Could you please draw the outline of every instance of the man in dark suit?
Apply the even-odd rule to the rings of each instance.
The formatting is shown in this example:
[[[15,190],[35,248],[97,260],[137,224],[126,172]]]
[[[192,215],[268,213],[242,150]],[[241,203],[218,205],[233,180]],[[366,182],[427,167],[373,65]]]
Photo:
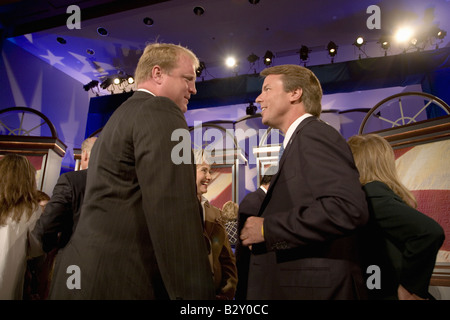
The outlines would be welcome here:
[[[265,77],[261,93],[256,100],[262,106],[262,123],[286,133],[283,143],[284,152],[281,157],[277,174],[272,177],[271,184],[257,217],[248,217],[241,234],[242,244],[251,247],[252,253],[249,273],[247,299],[357,299],[366,297],[365,285],[357,254],[356,237],[358,228],[368,222],[368,211],[364,193],[359,182],[358,175],[349,146],[339,132],[320,119],[322,91],[317,77],[308,69],[295,65],[283,65],[266,69],[260,74]]]
[[[260,185],[256,190],[247,194],[239,204],[238,217],[238,233],[240,233],[248,217],[257,215],[269,187],[272,175],[266,174],[261,178]],[[250,251],[248,247],[242,245],[239,240],[236,246],[236,264],[238,272],[238,282],[235,297],[236,300],[245,300],[247,295],[247,283],[250,258]]]
[[[76,171],[66,172],[60,176],[55,186],[50,200],[46,205],[45,209],[36,223],[34,230],[31,235],[40,241],[45,252],[49,252],[54,249],[61,248],[65,246],[69,240],[77,224],[79,217],[85,191],[88,165],[91,151],[97,137],[91,137],[86,139],[82,142],[81,149],[80,170]]]
[[[91,137],[86,139],[82,142],[81,149],[80,170],[67,172],[60,176],[53,190],[52,196],[46,205],[31,234],[32,241],[39,243],[46,254],[34,259],[41,259],[34,273],[37,278],[39,299],[47,299],[53,266],[55,257],[59,250],[67,244],[77,224],[85,191],[88,165],[91,151],[97,137]]]
[[[171,44],[155,43],[146,47],[138,63],[135,75],[138,90],[114,112],[103,129],[92,151],[87,178],[86,192],[78,225],[69,243],[57,257],[55,274],[50,294],[51,299],[215,299],[211,268],[209,264],[207,248],[203,235],[199,203],[196,196],[195,166],[192,162],[175,165],[171,150],[179,143],[172,140],[172,134],[176,129],[189,131],[184,116],[190,96],[196,93],[195,82],[199,61],[191,51],[181,46]]]

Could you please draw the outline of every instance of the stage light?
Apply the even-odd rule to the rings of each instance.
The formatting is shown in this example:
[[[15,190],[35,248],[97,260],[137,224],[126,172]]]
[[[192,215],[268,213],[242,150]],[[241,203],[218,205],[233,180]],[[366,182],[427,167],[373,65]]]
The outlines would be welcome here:
[[[89,91],[89,90],[98,86],[99,82],[100,81],[94,80],[91,81],[87,84],[83,85],[83,87],[85,91]]]
[[[382,44],[381,45],[381,47],[384,51],[385,49],[385,56],[387,56],[387,51],[390,47],[390,42],[388,37],[387,36],[383,36],[379,39],[378,43]]]
[[[327,46],[327,49],[330,56],[332,57],[336,56],[338,47],[333,41],[330,41]]]
[[[149,18],[150,17],[146,17],[143,19],[143,23],[147,26],[149,26],[149,27],[153,25],[154,23],[153,19]]]
[[[246,114],[249,115],[255,115],[257,110],[257,108],[253,103],[252,101],[249,105],[250,106],[247,106],[246,110]]]
[[[251,63],[255,63],[258,59],[259,61],[259,57],[253,53],[251,54],[247,57],[247,60]]]
[[[311,51],[307,46],[303,45],[302,45],[299,52],[300,59],[305,62],[309,59],[309,54]]]
[[[235,58],[233,57],[228,57],[225,61],[226,66],[230,68],[232,68],[236,66],[237,64],[237,62]]]
[[[403,28],[399,28],[395,34],[395,40],[400,43],[402,43],[409,42],[413,36],[414,32],[410,27],[401,27]]]
[[[197,6],[193,8],[193,11],[195,15],[200,16],[204,14],[205,10],[204,8],[200,6]]]
[[[102,36],[107,36],[108,34],[107,28],[106,30],[104,27],[100,27],[98,28],[97,29],[97,33]]]
[[[129,76],[128,74],[127,79],[128,84],[133,84],[134,82],[134,77],[130,75]]]
[[[206,67],[204,62],[202,61],[200,61],[199,66],[196,70],[196,76],[199,77],[202,73],[203,71]]]
[[[122,81],[122,79],[118,77],[116,77],[113,79],[113,83],[116,85],[119,85]]]
[[[271,51],[267,50],[263,58],[264,60],[264,64],[267,66],[271,65],[273,61],[274,55]]]
[[[101,88],[103,89],[107,89],[112,83],[112,79],[108,77],[108,78],[105,79],[100,85]]]
[[[352,44],[359,48],[361,48],[361,47],[365,42],[364,38],[361,36],[360,36],[355,40],[356,41]]]
[[[56,37],[58,38],[56,40],[61,44],[66,44],[67,42],[64,38],[60,37]]]
[[[438,29],[436,35],[435,35],[437,39],[441,39],[440,40],[444,39],[447,34],[448,33],[444,30],[440,29]]]

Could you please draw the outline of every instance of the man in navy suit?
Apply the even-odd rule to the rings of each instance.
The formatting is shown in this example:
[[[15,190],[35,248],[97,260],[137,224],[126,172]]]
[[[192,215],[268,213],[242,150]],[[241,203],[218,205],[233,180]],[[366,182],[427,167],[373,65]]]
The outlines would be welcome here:
[[[270,186],[257,217],[248,217],[241,233],[242,244],[250,247],[252,252],[249,273],[247,299],[361,299],[366,297],[365,285],[357,253],[356,239],[358,228],[366,224],[369,218],[367,205],[350,149],[345,140],[334,128],[320,120],[322,91],[318,78],[308,69],[297,65],[281,65],[262,70],[261,75],[265,77],[261,93],[256,100],[262,107],[262,123],[286,133],[283,143],[284,151],[280,160],[278,171],[272,178]]]
[[[193,52],[179,45],[159,43],[148,44],[138,62],[135,75],[138,90],[113,113],[104,127],[92,150],[87,179],[86,192],[77,227],[70,241],[56,259],[55,271],[49,299],[106,299],[111,300],[146,299],[214,299],[215,295],[207,248],[204,238],[199,203],[196,192],[195,169],[194,162],[177,164],[171,153],[179,142],[171,140],[175,130],[188,130],[184,114],[191,95],[196,94],[195,81],[199,61]]]
[[[47,204],[43,213],[36,223],[35,227],[32,233],[34,237],[40,241],[45,252],[49,252],[54,249],[64,247],[69,240],[77,224],[85,191],[88,165],[91,151],[97,137],[91,137],[83,140],[81,148],[80,170],[67,172],[60,176],[55,186],[50,200]]]

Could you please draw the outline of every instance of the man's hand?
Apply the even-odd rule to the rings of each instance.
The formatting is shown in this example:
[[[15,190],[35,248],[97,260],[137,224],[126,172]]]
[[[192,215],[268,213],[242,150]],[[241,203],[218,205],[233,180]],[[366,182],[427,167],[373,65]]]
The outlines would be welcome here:
[[[240,238],[244,246],[250,246],[255,243],[264,242],[263,229],[263,224],[264,218],[258,217],[254,217],[252,216],[247,219],[243,228],[241,232]]]

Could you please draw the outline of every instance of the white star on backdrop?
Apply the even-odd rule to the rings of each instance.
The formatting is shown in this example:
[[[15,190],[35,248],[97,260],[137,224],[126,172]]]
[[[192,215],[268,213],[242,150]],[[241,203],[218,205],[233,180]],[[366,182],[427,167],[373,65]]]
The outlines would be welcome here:
[[[42,57],[48,60],[50,64],[50,65],[54,66],[56,64],[60,64],[64,66],[64,64],[60,61],[65,58],[64,57],[56,56],[51,52],[47,49],[47,55],[39,55]]]

